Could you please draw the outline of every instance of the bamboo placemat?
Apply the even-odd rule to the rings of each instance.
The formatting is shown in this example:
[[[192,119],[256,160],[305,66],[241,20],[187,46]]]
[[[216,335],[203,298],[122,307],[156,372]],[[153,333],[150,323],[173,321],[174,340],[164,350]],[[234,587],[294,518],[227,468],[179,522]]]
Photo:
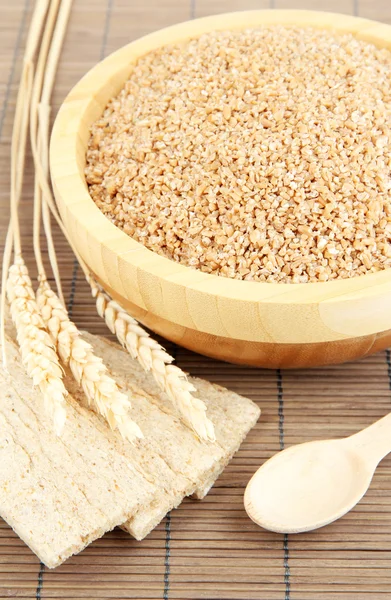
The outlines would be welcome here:
[[[339,521],[319,531],[295,536],[281,536],[258,529],[246,516],[242,504],[242,495],[248,479],[263,461],[284,446],[313,439],[343,436],[353,433],[391,410],[391,361],[389,351],[353,364],[298,372],[276,372],[245,368],[219,363],[168,345],[176,354],[179,365],[194,374],[222,384],[255,400],[262,408],[262,419],[203,503],[187,501],[175,511],[142,543],[138,543],[122,531],[115,530],[54,571],[46,570],[5,523],[0,521],[0,598],[138,599],[325,600],[359,600],[391,598],[391,459],[384,460],[378,470],[368,494],[354,511]],[[75,0],[56,85],[54,104],[57,109],[68,90],[96,62],[120,46],[143,34],[182,20],[231,10],[265,8],[313,8],[356,14],[391,23],[391,3],[387,0],[276,0],[125,0]],[[22,49],[32,6],[30,0],[0,0],[0,235],[3,242],[8,214],[10,138]],[[62,276],[70,310],[78,324],[95,333],[108,333],[97,316],[87,288],[63,239],[56,235]],[[25,254],[33,265],[31,236],[32,164],[30,158],[26,165],[26,182],[22,212]]]

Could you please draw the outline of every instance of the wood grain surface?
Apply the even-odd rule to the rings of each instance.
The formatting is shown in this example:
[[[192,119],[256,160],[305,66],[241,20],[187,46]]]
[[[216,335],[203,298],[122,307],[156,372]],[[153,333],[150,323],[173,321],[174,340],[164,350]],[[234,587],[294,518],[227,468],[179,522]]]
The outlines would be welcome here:
[[[119,599],[298,600],[391,600],[391,459],[383,461],[365,498],[354,511],[339,521],[321,530],[295,536],[284,536],[263,531],[248,519],[243,509],[242,496],[247,481],[263,461],[284,446],[308,440],[344,436],[357,431],[391,410],[391,361],[389,353],[383,352],[356,363],[304,371],[268,371],[229,365],[204,358],[169,344],[180,366],[193,374],[222,384],[259,402],[263,412],[260,422],[205,500],[201,502],[187,501],[175,511],[142,543],[137,543],[121,530],[115,530],[54,571],[45,570],[5,523],[0,522],[0,599],[12,597],[33,599]],[[344,12],[391,23],[391,3],[385,0],[273,0],[144,0],[75,0],[69,29],[57,79],[54,102],[56,110],[67,92],[87,70],[108,53],[143,34],[188,18],[241,9],[269,8],[306,8]],[[3,242],[8,217],[10,137],[22,48],[31,9],[31,0],[0,0],[0,238]],[[97,333],[108,333],[98,318],[86,287],[63,238],[56,236],[63,281],[70,309],[79,325]],[[33,273],[31,227],[32,165],[30,158],[26,165],[26,182],[22,212],[24,250]]]

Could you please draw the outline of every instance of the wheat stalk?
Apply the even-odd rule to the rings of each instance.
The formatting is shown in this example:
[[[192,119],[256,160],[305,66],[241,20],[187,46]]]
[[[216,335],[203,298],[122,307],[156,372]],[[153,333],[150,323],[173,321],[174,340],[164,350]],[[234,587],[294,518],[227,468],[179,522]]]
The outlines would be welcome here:
[[[28,34],[17,100],[12,134],[11,153],[11,179],[10,200],[11,216],[3,259],[2,289],[1,296],[1,333],[3,349],[3,364],[6,368],[4,323],[5,301],[6,294],[10,304],[11,318],[16,328],[17,338],[23,363],[34,384],[38,386],[42,392],[46,410],[52,415],[56,434],[61,434],[66,419],[65,400],[67,392],[62,380],[63,373],[49,335],[45,328],[36,303],[32,286],[22,255],[18,208],[21,196],[29,119],[29,105],[32,93],[34,73],[33,58],[40,40],[50,2],[46,0],[37,0]],[[14,253],[14,262],[10,267],[12,249]]]
[[[94,407],[108,422],[112,429],[118,429],[123,438],[132,441],[143,436],[139,427],[127,414],[131,406],[128,396],[120,392],[115,381],[108,374],[107,369],[102,360],[93,353],[92,346],[81,338],[81,334],[74,323],[70,320],[66,310],[58,297],[51,289],[47,281],[43,279],[37,291],[37,303],[44,322],[49,332],[51,338],[64,365],[69,367],[75,379],[82,388],[90,406]]]
[[[10,313],[17,332],[17,338],[23,363],[34,384],[40,388],[44,398],[45,408],[52,416],[56,433],[61,434],[66,419],[65,400],[67,392],[62,380],[63,373],[58,361],[57,355],[41,316],[36,302],[28,271],[21,256],[17,256],[13,264],[10,268],[7,283],[7,294],[10,305]]]
[[[203,439],[214,441],[215,437],[213,424],[206,416],[206,405],[200,400],[192,396],[192,392],[196,391],[195,387],[188,381],[184,372],[173,364],[173,359],[162,347],[159,343],[152,339],[146,331],[124,309],[101,290],[94,279],[90,277],[89,282],[99,315],[104,319],[111,332],[115,334],[123,347],[130,353],[133,358],[137,359],[145,371],[150,371],[158,385],[168,396],[187,424],[191,428]]]
[[[61,284],[52,235],[49,210],[45,202],[42,206],[43,192],[39,176],[36,175],[34,189],[34,226],[33,230],[34,250],[38,271],[39,286],[36,294],[37,305],[55,348],[63,364],[69,368],[76,381],[82,388],[90,405],[107,420],[112,429],[118,429],[122,436],[129,441],[142,437],[141,429],[130,419],[127,413],[131,406],[128,397],[119,390],[116,383],[109,375],[107,369],[100,358],[94,355],[92,346],[82,339],[81,333],[71,320],[64,306],[63,299],[54,292],[48,283],[42,257],[40,242],[40,227],[42,215],[47,240],[50,261],[60,295]],[[48,143],[50,100],[60,51],[71,6],[72,0],[51,0],[45,29],[42,39],[35,75],[30,108],[30,135],[34,161],[39,164],[47,180],[48,176]]]
[[[15,254],[21,255],[19,223],[17,211],[22,189],[28,125],[28,103],[31,96],[32,84],[32,61],[39,43],[49,4],[49,0],[37,0],[32,16],[27,38],[23,61],[23,66],[19,86],[12,132],[11,153],[11,180],[10,199],[11,217],[8,229],[3,256],[2,271],[0,330],[2,346],[2,363],[6,368],[5,335],[5,313],[7,278],[11,261],[12,251],[15,245]]]

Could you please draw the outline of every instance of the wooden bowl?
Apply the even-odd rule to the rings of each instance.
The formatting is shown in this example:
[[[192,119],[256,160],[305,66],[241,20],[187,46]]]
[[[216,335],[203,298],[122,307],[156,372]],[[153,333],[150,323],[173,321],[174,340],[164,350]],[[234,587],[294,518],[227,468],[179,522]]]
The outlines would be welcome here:
[[[361,18],[321,12],[281,10],[260,10],[227,14],[190,21],[153,33],[122,48],[97,65],[73,88],[59,111],[52,134],[50,160],[53,185],[57,202],[68,232],[79,253],[108,292],[142,323],[157,333],[191,350],[223,360],[260,366],[289,368],[337,363],[358,358],[383,349],[391,344],[391,270],[333,282],[300,284],[277,284],[241,281],[206,274],[157,255],[132,239],[108,220],[90,198],[84,176],[85,158],[90,126],[102,113],[109,99],[119,92],[130,73],[131,65],[136,59],[154,48],[194,37],[211,30],[235,29],[268,24],[300,25],[353,33],[358,37],[382,47],[391,47],[391,27]]]

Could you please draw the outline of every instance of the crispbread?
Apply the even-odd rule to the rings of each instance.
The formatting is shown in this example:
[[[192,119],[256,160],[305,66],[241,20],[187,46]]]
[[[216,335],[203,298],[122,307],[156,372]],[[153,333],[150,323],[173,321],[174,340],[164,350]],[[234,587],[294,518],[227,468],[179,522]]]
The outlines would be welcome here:
[[[157,492],[155,485],[139,472],[127,455],[121,452],[112,441],[113,434],[108,435],[108,427],[103,427],[96,415],[80,406],[72,397],[68,398],[66,425],[62,437],[57,437],[52,431],[52,423],[45,413],[41,393],[33,389],[31,381],[21,364],[19,352],[15,344],[7,337],[8,372],[0,368],[0,514],[48,567],[55,567],[71,555],[81,550],[89,543],[128,518],[142,505],[150,503]]]
[[[84,337],[93,345],[95,353],[103,358],[122,390],[132,394],[132,416],[141,427],[154,449],[163,455],[170,468],[192,482],[192,490],[190,485],[186,495],[190,493],[202,499],[238,448],[246,435],[256,422],[260,413],[259,408],[251,401],[219,386],[197,378],[188,378],[197,389],[197,397],[201,398],[207,406],[209,416],[215,427],[217,442],[213,443],[199,440],[194,433],[181,423],[176,412],[171,403],[159,389],[150,373],[145,373],[138,362],[134,360],[117,344],[85,332]],[[142,539],[153,529],[168,511],[179,504],[179,485],[176,493],[172,495],[170,503],[157,495],[150,504],[139,509],[132,519],[122,526],[138,539]],[[144,415],[144,422],[140,421],[140,395],[149,398],[148,416]],[[153,405],[155,413],[155,418],[149,415]]]
[[[177,506],[185,496],[193,494],[203,497],[260,414],[254,403],[222,388],[197,379],[192,380],[198,388],[198,396],[204,400],[216,429],[217,444],[202,442],[180,420],[170,403],[155,385],[153,379],[117,345],[96,336],[84,334],[109,367],[123,391],[129,394],[132,404],[132,416],[142,428],[145,438],[131,445],[110,429],[102,418],[85,407],[86,399],[69,373],[64,380],[70,392],[67,421],[63,437],[59,438],[52,434],[52,425],[43,408],[41,394],[34,390],[21,364],[17,348],[11,340],[6,341],[10,373],[0,370],[0,382],[4,400],[0,406],[0,513],[48,567],[54,567],[117,524],[124,523],[123,527],[138,539],[142,539],[158,524],[168,511]]]
[[[96,415],[95,426],[107,436],[115,448],[124,455],[147,480],[156,485],[157,491],[155,495],[151,495],[140,509],[143,515],[148,507],[156,520],[156,514],[162,514],[154,526],[162,519],[169,510],[180,503],[185,496],[191,495],[196,491],[197,481],[186,475],[186,469],[174,468],[170,456],[170,446],[177,444],[176,452],[181,453],[181,436],[186,428],[179,421],[166,414],[153,402],[151,397],[135,385],[125,386],[119,377],[117,381],[122,392],[129,395],[132,405],[132,417],[140,426],[145,437],[131,445],[122,439],[118,434],[107,429],[106,423],[102,417]],[[86,399],[83,392],[72,377],[67,374],[65,381],[67,389],[71,391],[72,395],[81,405],[86,406]],[[134,528],[132,532],[137,539],[143,539],[144,524]],[[90,343],[94,341],[91,335]],[[139,515],[136,510],[134,516]]]
[[[225,388],[202,379],[189,377],[189,379],[197,389],[198,397],[208,404],[208,415],[214,424],[217,440],[224,451],[224,456],[222,460],[217,462],[204,480],[200,480],[194,495],[198,499],[204,498],[216,480],[238,449],[249,431],[256,423],[260,414],[260,410],[252,401]]]

